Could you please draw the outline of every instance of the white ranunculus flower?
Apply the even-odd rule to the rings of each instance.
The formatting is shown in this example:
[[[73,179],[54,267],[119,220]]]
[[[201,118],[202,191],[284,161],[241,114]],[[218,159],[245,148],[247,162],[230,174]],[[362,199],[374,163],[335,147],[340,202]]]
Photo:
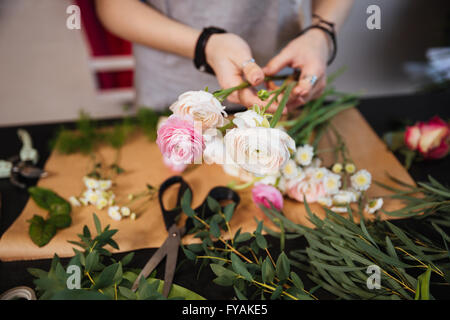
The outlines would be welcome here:
[[[235,119],[234,117],[233,122],[236,126],[236,127],[240,129],[253,128],[261,125],[264,119],[264,117],[252,110],[246,110],[248,111],[237,113],[235,115]]]
[[[225,108],[213,94],[205,91],[189,91],[180,95],[177,100],[170,106],[170,110],[176,115],[182,118],[189,117],[196,121],[202,122],[203,129],[220,127],[224,126],[227,122],[225,118],[227,115],[225,111]]]
[[[295,151],[295,141],[286,133],[278,129],[262,127],[242,129],[237,128],[230,130],[226,135],[224,140],[227,154],[231,159],[235,163],[245,170],[258,176],[275,175],[284,167],[290,158],[291,152]]]
[[[205,148],[203,152],[203,158],[206,164],[225,164],[225,148],[223,139],[222,135],[220,131],[216,129],[208,129],[206,133],[203,136],[203,140],[205,144]]]

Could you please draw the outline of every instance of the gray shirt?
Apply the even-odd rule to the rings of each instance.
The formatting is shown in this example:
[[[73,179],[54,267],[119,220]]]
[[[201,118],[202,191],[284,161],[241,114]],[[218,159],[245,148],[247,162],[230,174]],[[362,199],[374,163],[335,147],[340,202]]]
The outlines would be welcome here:
[[[306,10],[303,0],[146,0],[148,4],[168,17],[200,30],[209,26],[219,27],[238,35],[248,42],[257,63],[263,66],[284,46],[298,34],[303,17],[300,13]],[[137,105],[159,110],[168,107],[181,93],[191,90],[200,90],[208,86],[211,91],[220,89],[215,77],[198,71],[193,64],[192,60],[176,55],[135,44],[134,53],[136,61],[135,84],[137,95]]]

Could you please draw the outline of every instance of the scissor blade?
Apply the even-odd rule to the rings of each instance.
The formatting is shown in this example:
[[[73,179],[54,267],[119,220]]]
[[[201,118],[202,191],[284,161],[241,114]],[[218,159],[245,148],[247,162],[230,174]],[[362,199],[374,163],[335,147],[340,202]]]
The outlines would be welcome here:
[[[135,292],[137,289],[139,285],[140,280],[142,277],[147,278],[150,274],[167,254],[168,253],[169,245],[168,245],[171,239],[171,237],[167,238],[163,245],[158,249],[148,261],[138,276],[134,283],[132,287],[132,291]]]
[[[168,245],[168,253],[166,261],[165,272],[163,291],[163,296],[167,298],[172,284],[176,267],[177,261],[177,257],[180,244],[181,240],[178,233],[177,236],[171,239],[174,241],[170,241]]]

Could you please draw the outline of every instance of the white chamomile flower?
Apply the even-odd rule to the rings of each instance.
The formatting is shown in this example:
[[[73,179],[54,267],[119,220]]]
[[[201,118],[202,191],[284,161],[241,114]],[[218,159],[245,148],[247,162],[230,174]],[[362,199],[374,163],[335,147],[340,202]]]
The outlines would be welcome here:
[[[318,168],[314,170],[313,173],[312,177],[313,181],[318,182],[322,181],[328,174],[328,170],[325,168]]]
[[[282,173],[285,178],[290,179],[297,177],[298,173],[297,165],[295,161],[291,159],[287,161],[287,163],[282,169]]]
[[[347,163],[345,166],[345,170],[346,172],[351,174],[355,172],[356,170],[356,166],[352,163]]]
[[[331,210],[337,213],[346,213],[348,212],[347,207],[342,207],[338,206],[336,207],[332,207]]]
[[[325,176],[323,183],[326,193],[332,195],[330,194],[335,194],[339,192],[339,188],[341,187],[341,176],[337,174],[330,173]]]
[[[319,197],[317,201],[320,205],[328,207],[331,207],[332,205],[332,199],[329,197]]]
[[[72,206],[77,207],[81,206],[81,204],[79,200],[76,198],[78,197],[72,196],[69,198],[69,202],[70,202]]]
[[[370,173],[367,170],[363,169],[354,174],[351,178],[352,187],[356,190],[359,191],[365,191],[370,188],[372,178]]]
[[[107,205],[108,207],[108,200],[106,198],[102,197],[100,197],[97,202],[96,205],[97,209],[100,210],[104,209]]]
[[[87,201],[89,203],[96,206],[97,202],[101,196],[101,193],[100,193],[95,190],[89,189],[84,193],[84,197]]]
[[[105,191],[110,189],[112,185],[112,181],[110,180],[99,180],[98,183],[98,189]]]
[[[337,174],[341,173],[343,169],[343,165],[340,163],[335,163],[332,168],[332,171]]]
[[[110,216],[113,220],[120,221],[122,218],[122,216],[120,212],[119,206],[111,206],[113,207],[109,207],[108,212],[109,218]]]
[[[378,199],[373,199],[368,202],[365,207],[365,211],[369,214],[373,214],[374,213],[382,208],[384,202],[382,198],[376,198]]]
[[[136,213],[131,213],[130,217],[132,221],[133,220],[136,220],[137,216]]]
[[[304,146],[298,148],[295,157],[295,159],[299,165],[307,166],[310,165],[313,158],[314,152],[314,150],[312,146],[308,145],[304,145]]]
[[[127,217],[131,215],[131,211],[130,208],[126,207],[122,207],[120,210],[120,214],[121,212],[122,216]]]
[[[354,193],[350,191],[343,190],[341,191],[340,191],[333,196],[333,204],[341,206],[344,205],[357,201]]]
[[[282,176],[282,177],[279,178],[277,187],[283,194],[286,193],[287,183],[286,178]]]
[[[97,189],[99,187],[99,183],[98,180],[86,176],[86,177],[83,178],[85,185],[88,189]]]

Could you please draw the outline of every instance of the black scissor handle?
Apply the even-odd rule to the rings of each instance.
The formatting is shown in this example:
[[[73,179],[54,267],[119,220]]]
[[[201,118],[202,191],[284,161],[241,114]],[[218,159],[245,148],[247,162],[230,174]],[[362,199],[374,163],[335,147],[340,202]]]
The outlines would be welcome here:
[[[186,190],[191,190],[190,186],[185,182],[181,176],[173,176],[162,183],[159,189],[158,195],[160,206],[162,211],[165,224],[167,230],[175,223],[177,218],[180,214],[182,210],[181,205],[181,200]],[[163,195],[169,188],[176,184],[180,184],[177,196],[177,200],[175,208],[168,210],[164,207],[163,200]]]
[[[182,211],[181,204],[181,200],[186,190],[190,189],[192,195],[192,190],[189,185],[185,182],[181,176],[173,176],[162,183],[159,189],[159,194],[158,194],[160,206],[162,211],[165,224],[167,230],[174,224],[176,223],[176,218]],[[228,200],[234,202],[237,207],[240,202],[239,194],[227,187],[220,186],[212,188],[201,205],[194,210],[198,216],[203,219],[207,219],[215,213],[208,206],[207,198],[210,197],[219,202]],[[165,208],[162,200],[164,194],[166,190],[176,184],[181,184],[177,196],[177,203],[174,209],[168,210]],[[191,230],[194,226],[192,219],[188,219],[185,226],[185,230],[187,231]]]

